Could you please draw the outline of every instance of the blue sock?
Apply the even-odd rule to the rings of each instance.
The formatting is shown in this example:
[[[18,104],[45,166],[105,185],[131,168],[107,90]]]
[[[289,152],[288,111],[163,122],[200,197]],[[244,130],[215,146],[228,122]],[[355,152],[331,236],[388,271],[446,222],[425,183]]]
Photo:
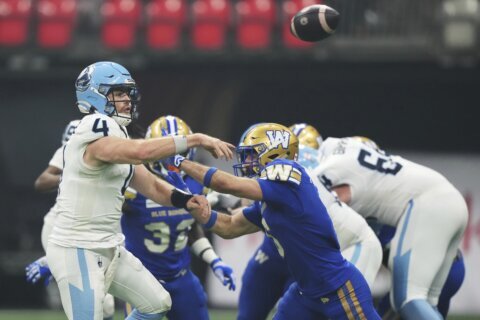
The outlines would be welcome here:
[[[411,320],[443,320],[443,318],[438,311],[435,310],[433,306],[432,306],[425,300],[418,299],[410,301],[406,304],[400,309],[400,314],[403,319]]]

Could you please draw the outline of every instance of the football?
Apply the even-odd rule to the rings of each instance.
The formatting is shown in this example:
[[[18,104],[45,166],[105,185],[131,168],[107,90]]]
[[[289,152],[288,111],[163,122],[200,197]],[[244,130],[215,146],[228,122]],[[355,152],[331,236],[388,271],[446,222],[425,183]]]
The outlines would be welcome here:
[[[331,7],[324,5],[312,5],[302,9],[292,18],[290,28],[293,35],[299,39],[310,42],[318,41],[326,38],[335,32],[340,18],[339,13]]]

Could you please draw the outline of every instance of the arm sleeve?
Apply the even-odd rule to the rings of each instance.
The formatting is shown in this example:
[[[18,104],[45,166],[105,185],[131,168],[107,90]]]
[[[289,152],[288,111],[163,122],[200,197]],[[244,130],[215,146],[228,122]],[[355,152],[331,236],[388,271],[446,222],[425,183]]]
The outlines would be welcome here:
[[[263,230],[263,227],[261,222],[262,218],[261,213],[261,206],[260,202],[256,201],[250,206],[243,209],[243,214],[247,220],[259,227]]]

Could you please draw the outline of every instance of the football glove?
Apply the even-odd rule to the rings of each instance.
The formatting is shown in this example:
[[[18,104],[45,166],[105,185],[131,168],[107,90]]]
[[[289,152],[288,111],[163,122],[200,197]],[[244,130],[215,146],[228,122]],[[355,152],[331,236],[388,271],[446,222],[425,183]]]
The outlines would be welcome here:
[[[26,274],[26,278],[27,282],[33,284],[37,283],[40,279],[44,279],[44,285],[47,286],[52,279],[52,275],[50,270],[48,266],[46,256],[44,256],[31,263],[25,268]]]
[[[178,172],[169,171],[167,175],[165,176],[165,180],[172,185],[178,189],[186,192],[191,193],[188,187],[184,181],[181,175],[182,174],[176,173]]]
[[[165,159],[164,161],[167,166],[172,166],[176,168],[179,168],[182,162],[186,159],[184,156],[180,155],[176,155]]]
[[[236,287],[234,274],[233,273],[233,269],[224,263],[221,259],[222,258],[217,258],[211,262],[210,266],[215,275],[220,281],[225,286],[229,288],[227,289],[234,291]]]

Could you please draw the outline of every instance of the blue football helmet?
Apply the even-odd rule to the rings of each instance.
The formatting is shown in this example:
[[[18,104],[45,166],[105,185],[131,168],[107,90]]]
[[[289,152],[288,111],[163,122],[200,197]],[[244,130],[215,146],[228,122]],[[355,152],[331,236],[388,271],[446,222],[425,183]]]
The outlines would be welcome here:
[[[168,136],[184,135],[188,135],[193,133],[190,127],[187,123],[177,116],[168,115],[160,117],[154,121],[152,123],[148,128],[145,138],[147,139],[152,138],[156,138]],[[159,175],[167,175],[169,171],[179,172],[179,169],[169,164],[164,160],[159,160],[149,163],[148,162],[148,167],[154,172]],[[187,159],[192,160],[196,151],[195,148],[191,148],[182,155]]]
[[[129,124],[136,113],[137,107],[140,97],[135,81],[127,70],[122,66],[114,62],[102,61],[93,64],[85,68],[78,77],[75,84],[77,100],[77,105],[81,113],[91,113],[98,112],[111,117],[119,124],[125,126]],[[107,97],[111,92],[116,90],[126,92],[130,99],[131,107],[130,114],[119,114],[116,109],[115,103],[120,101],[111,100]]]
[[[71,120],[67,125],[62,135],[62,145],[65,145],[69,140],[73,134],[74,134],[77,127],[80,122],[80,120]]]

